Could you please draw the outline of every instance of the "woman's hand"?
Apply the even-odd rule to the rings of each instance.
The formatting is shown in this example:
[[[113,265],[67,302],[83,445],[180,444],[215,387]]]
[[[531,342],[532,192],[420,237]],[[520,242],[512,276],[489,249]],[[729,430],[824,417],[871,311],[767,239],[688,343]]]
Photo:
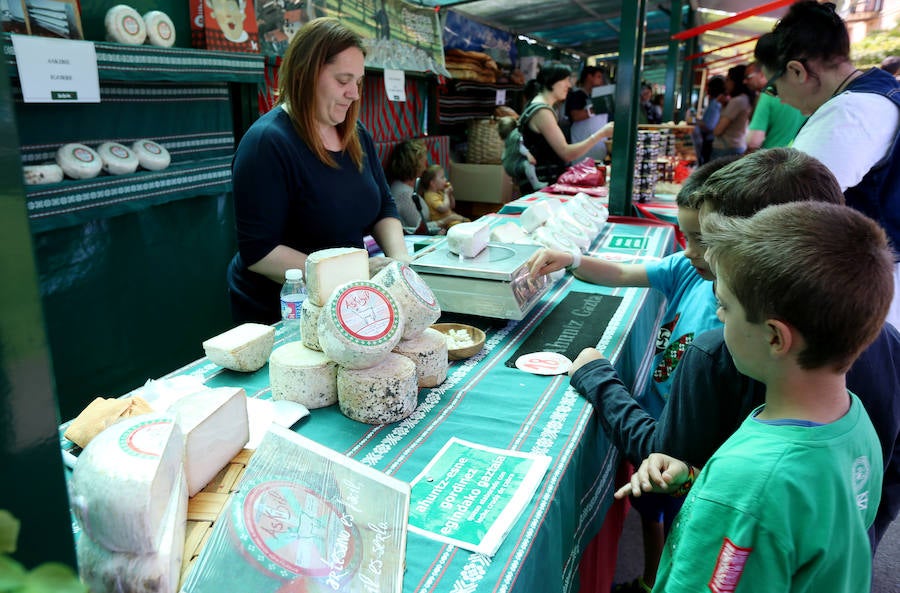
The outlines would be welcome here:
[[[629,483],[619,488],[614,494],[615,499],[622,499],[630,495],[638,497],[644,492],[672,493],[691,478],[690,467],[684,462],[670,456],[660,453],[653,453],[641,463],[640,467],[632,475]]]
[[[537,277],[551,273],[565,268],[573,263],[574,259],[573,254],[565,251],[548,249],[544,248],[535,253],[528,261],[529,269],[531,275]]]

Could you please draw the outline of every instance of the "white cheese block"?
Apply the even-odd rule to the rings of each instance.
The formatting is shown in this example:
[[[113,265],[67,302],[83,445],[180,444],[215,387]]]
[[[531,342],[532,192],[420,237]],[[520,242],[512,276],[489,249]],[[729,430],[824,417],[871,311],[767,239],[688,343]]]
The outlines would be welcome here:
[[[323,306],[337,287],[349,282],[369,280],[368,252],[364,249],[354,248],[332,248],[317,251],[309,254],[306,261],[305,276],[307,284],[308,298],[314,305]]]
[[[447,242],[448,248],[452,253],[461,255],[464,257],[475,257],[486,247],[489,241],[491,232],[490,227],[486,222],[475,221],[475,222],[462,223],[452,226],[447,232]]]
[[[371,282],[350,282],[339,287],[333,292],[319,318],[318,329],[319,344],[326,356],[342,366],[354,369],[362,369],[378,364],[397,344],[402,336],[405,320],[403,312],[385,289]]]
[[[24,181],[26,185],[34,185],[61,182],[63,179],[63,170],[58,164],[49,164],[23,166]]]
[[[161,11],[155,10],[145,13],[142,17],[146,27],[147,35],[147,40],[151,45],[163,47],[172,47],[175,41],[175,28],[173,23],[169,16]]]
[[[399,354],[389,353],[380,364],[366,369],[351,369],[339,366],[337,377],[337,384],[339,404],[342,413],[353,420],[370,424],[385,424],[399,421],[410,415],[416,407],[418,394],[416,365],[408,358]]]
[[[133,151],[137,156],[141,167],[148,170],[155,171],[163,170],[168,167],[171,161],[171,157],[167,149],[161,145],[149,139],[141,139],[135,141],[131,147]]]
[[[564,206],[564,212],[569,216],[576,220],[580,226],[584,227],[587,233],[592,237],[596,236],[604,223],[598,217],[588,215],[581,205],[573,201],[568,201]]]
[[[67,176],[74,179],[86,179],[96,177],[100,172],[102,168],[102,161],[100,157],[94,150],[83,144],[75,143],[71,143],[62,146],[57,150],[56,157],[56,162]]]
[[[571,217],[564,213],[560,213],[552,219],[548,224],[551,231],[559,237],[565,237],[575,244],[580,251],[584,252],[588,249],[593,238],[580,226],[575,224],[571,221]]]
[[[525,231],[518,225],[512,222],[507,222],[492,229],[490,238],[492,242],[507,243],[515,243],[526,237]]]
[[[79,574],[83,582],[94,592],[137,593],[176,593],[180,579],[185,540],[188,498],[187,488],[183,476],[169,494],[168,503],[163,520],[163,531],[159,547],[148,554],[135,554],[109,551],[94,541],[86,534],[82,534],[77,543],[77,555]]]
[[[185,439],[184,467],[187,478],[189,495],[193,496],[207,485],[216,475],[242,449],[249,439],[249,424],[245,390],[231,386],[207,389],[181,398],[168,408],[168,413],[174,414]]]
[[[146,414],[123,419],[108,427],[92,440],[80,455],[71,479],[71,502],[76,517],[84,532],[97,543],[110,551],[146,554],[159,550],[162,533],[163,520],[170,494],[183,474],[184,437],[173,416],[168,414]]]
[[[105,16],[105,25],[108,40],[125,44],[139,45],[144,43],[147,33],[145,22],[139,13],[133,8],[124,4],[120,4],[109,9]]]
[[[543,201],[530,205],[520,216],[520,224],[525,231],[530,233],[550,219],[552,214],[552,209],[550,205],[547,201]]]
[[[561,250],[570,252],[581,251],[580,249],[571,238],[556,231],[556,230],[546,226],[542,226],[534,231],[533,236],[539,243],[551,249]]]
[[[121,144],[114,142],[106,142],[97,147],[97,152],[100,156],[103,164],[103,170],[108,173],[114,175],[127,174],[135,172],[140,162],[134,152]]]
[[[419,387],[433,387],[442,383],[446,378],[449,363],[447,341],[443,333],[429,327],[417,337],[407,340],[401,340],[393,352],[411,359],[416,366]]]
[[[337,364],[322,353],[308,348],[298,342],[290,342],[274,350],[269,361],[269,374],[273,400],[292,401],[303,405],[310,410],[332,405],[338,402],[336,381]]]
[[[266,363],[274,345],[275,335],[275,327],[254,323],[245,323],[216,336],[206,340],[202,343],[206,356],[213,362],[227,369],[244,372],[250,372],[258,370]]]
[[[304,346],[312,350],[321,351],[318,338],[318,320],[323,308],[312,303],[310,299],[306,298],[303,302],[302,306],[301,323],[301,340]]]
[[[413,339],[424,331],[440,317],[441,309],[433,292],[419,275],[408,266],[400,262],[395,261],[377,273],[371,281],[384,287],[395,300],[404,314],[405,322],[401,340]]]

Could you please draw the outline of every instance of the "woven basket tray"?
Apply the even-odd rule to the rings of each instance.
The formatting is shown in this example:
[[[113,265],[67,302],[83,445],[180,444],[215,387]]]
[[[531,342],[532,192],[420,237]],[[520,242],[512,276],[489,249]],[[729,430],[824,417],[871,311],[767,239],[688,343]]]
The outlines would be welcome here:
[[[504,144],[497,130],[497,120],[493,118],[479,119],[470,121],[468,128],[468,141],[466,159],[468,163],[485,164],[501,164]]]

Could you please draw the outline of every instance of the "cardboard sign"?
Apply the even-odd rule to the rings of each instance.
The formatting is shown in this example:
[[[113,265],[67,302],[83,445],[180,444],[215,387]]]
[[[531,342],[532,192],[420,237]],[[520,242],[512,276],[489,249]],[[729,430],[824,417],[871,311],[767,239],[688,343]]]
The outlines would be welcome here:
[[[253,0],[190,0],[190,7],[192,46],[196,48],[223,51],[258,53],[259,49],[257,21]]]

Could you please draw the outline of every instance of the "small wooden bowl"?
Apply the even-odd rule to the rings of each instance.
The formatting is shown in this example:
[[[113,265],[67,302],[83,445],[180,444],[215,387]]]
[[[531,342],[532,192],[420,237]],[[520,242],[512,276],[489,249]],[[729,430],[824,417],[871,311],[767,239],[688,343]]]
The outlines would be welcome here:
[[[486,337],[485,333],[476,327],[464,324],[452,323],[437,323],[430,327],[446,335],[451,330],[465,330],[475,344],[462,348],[452,349],[448,349],[448,356],[449,360],[460,360],[468,358],[476,354],[482,350]]]

